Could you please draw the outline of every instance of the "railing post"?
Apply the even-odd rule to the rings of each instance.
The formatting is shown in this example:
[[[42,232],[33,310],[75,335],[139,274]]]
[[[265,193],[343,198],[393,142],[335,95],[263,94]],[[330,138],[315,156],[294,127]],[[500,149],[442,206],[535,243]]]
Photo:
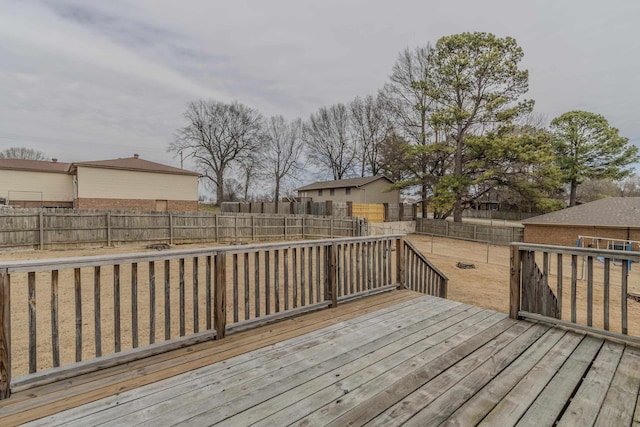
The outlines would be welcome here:
[[[216,331],[216,340],[224,338],[226,331],[226,253],[220,252],[215,255],[214,294],[214,328]]]
[[[405,285],[405,271],[404,242],[404,237],[399,237],[396,243],[396,277],[398,281],[398,289],[403,289]]]
[[[1,269],[0,272],[0,400],[9,398],[11,393],[10,385],[11,379],[11,328],[10,305],[10,277],[6,269]]]
[[[520,310],[521,296],[522,285],[521,278],[521,252],[518,246],[512,244],[511,248],[510,265],[510,305],[509,314],[511,318],[516,319],[518,318],[518,314]]]
[[[334,308],[338,306],[337,295],[338,297],[337,280],[338,276],[337,275],[338,262],[337,255],[338,250],[337,247],[337,243],[332,243],[331,246],[328,246],[328,261],[329,265],[328,280],[329,278],[328,285],[326,292],[326,300],[331,301],[331,307]]]

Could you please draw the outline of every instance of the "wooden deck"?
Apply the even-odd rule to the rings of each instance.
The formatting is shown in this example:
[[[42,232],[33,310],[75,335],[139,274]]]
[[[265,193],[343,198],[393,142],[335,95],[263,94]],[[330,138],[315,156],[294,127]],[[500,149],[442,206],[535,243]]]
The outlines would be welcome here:
[[[10,425],[35,420],[32,425],[169,425],[185,423],[191,425],[363,425],[554,425],[629,425],[640,422],[640,408],[637,404],[640,381],[640,349],[535,322],[513,320],[500,313],[408,291],[392,291],[230,336],[221,341],[201,344],[58,383],[15,393],[10,399],[0,402],[0,425]]]

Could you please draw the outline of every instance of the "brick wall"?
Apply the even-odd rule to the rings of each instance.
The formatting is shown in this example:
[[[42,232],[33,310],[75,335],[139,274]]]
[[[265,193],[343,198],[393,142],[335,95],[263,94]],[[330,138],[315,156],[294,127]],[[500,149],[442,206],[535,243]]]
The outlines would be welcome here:
[[[132,199],[112,199],[90,198],[80,198],[76,200],[76,209],[116,210],[156,211],[156,200]],[[167,211],[198,211],[198,201],[179,201],[169,200],[167,203]]]
[[[547,225],[525,224],[524,231],[524,242],[529,243],[549,244],[567,246],[576,246],[578,236],[589,236],[625,240],[633,240],[640,241],[640,229],[614,228],[590,226],[569,226]],[[638,250],[638,248],[633,249]]]

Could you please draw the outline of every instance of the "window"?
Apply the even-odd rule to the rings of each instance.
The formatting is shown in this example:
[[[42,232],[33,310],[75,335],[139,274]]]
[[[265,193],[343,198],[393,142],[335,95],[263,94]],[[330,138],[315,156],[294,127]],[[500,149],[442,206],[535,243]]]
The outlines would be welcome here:
[[[330,189],[330,194],[332,197],[335,193],[335,189]]]
[[[321,189],[319,190],[318,191],[318,196],[322,196],[323,190]]]
[[[348,195],[352,194],[351,193],[351,188],[346,188],[345,190],[345,194]]]

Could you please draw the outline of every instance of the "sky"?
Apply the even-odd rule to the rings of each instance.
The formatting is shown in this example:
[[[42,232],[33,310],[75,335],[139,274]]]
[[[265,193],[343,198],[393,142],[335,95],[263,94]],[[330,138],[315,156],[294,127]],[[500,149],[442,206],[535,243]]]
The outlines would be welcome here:
[[[436,42],[442,36],[464,32],[482,31],[515,38],[525,53],[521,68],[529,69],[530,89],[526,98],[536,100],[535,111],[549,120],[565,112],[579,109],[601,114],[634,144],[640,145],[638,105],[640,98],[640,1],[634,0],[460,0],[456,1],[408,0],[385,1],[375,0],[271,0],[267,1],[169,0],[0,0],[0,150],[16,146],[33,148],[66,162],[112,159],[138,154],[145,159],[180,167],[180,160],[166,150],[178,129],[186,124],[183,115],[189,102],[201,99],[241,103],[257,109],[267,117],[273,115],[305,119],[320,107],[375,93],[386,83],[400,51]]]

